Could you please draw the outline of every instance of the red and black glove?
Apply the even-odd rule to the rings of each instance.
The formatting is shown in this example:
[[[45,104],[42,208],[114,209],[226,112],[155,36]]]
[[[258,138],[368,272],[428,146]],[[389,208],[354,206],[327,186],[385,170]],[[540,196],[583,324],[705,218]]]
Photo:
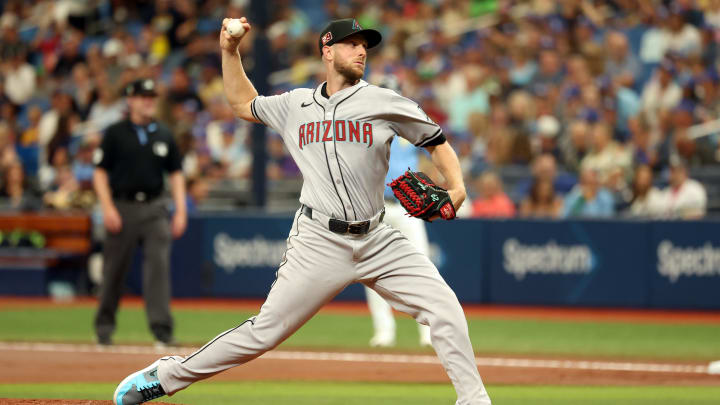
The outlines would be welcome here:
[[[405,173],[388,184],[392,189],[395,196],[410,216],[416,217],[428,221],[434,216],[438,215],[442,218],[448,220],[455,218],[456,214],[455,209],[448,193],[446,190],[436,185],[428,176],[421,172],[413,172],[409,169]]]

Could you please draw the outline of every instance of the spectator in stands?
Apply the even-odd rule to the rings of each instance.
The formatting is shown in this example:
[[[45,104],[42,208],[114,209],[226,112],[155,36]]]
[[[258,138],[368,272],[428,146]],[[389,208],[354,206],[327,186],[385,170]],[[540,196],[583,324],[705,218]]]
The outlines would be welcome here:
[[[568,170],[575,172],[579,171],[580,163],[589,152],[591,148],[591,143],[590,126],[585,120],[575,120],[570,123],[567,130],[560,143],[560,147],[562,152],[562,162],[564,167]]]
[[[530,50],[523,46],[520,46],[511,50],[511,68],[509,72],[509,79],[512,85],[520,87],[524,87],[530,84],[530,81],[535,77],[537,70],[537,63],[532,57]]]
[[[509,127],[512,133],[512,140],[510,150],[510,162],[516,164],[528,164],[532,159],[531,135],[533,125],[535,121],[535,105],[534,100],[531,94],[525,91],[520,90],[512,93],[508,100],[510,122],[509,120]]]
[[[720,118],[720,89],[718,86],[720,83],[720,76],[715,68],[711,68],[696,76],[694,81],[695,87],[695,93],[699,99],[698,103],[694,106],[693,115],[698,124],[707,124]],[[696,154],[701,164],[706,165],[714,165],[720,163],[720,136],[716,133],[709,133],[704,136],[694,140],[697,150]]]
[[[720,75],[715,67],[710,66],[702,73],[697,75],[694,81],[696,94],[699,99],[699,103],[697,107],[696,114],[698,118],[701,122],[707,122],[715,120],[720,116],[720,90],[718,86],[720,83]]]
[[[285,150],[284,142],[278,134],[267,138],[268,159],[267,172],[268,178],[275,180],[298,177],[300,173],[298,168],[294,161]]]
[[[177,104],[194,103],[193,107],[197,110],[201,110],[203,107],[203,103],[198,94],[192,87],[192,81],[185,68],[179,67],[173,70],[167,94],[167,102],[171,105]]]
[[[688,177],[688,173],[687,162],[677,156],[673,156],[670,161],[671,165],[669,186],[664,190],[665,196],[665,204],[664,202],[665,216],[670,218],[681,219],[696,219],[705,216],[707,207],[707,194],[704,186],[699,182]]]
[[[653,173],[651,167],[647,165],[641,165],[636,168],[635,175],[632,186],[632,197],[629,203],[628,215],[639,217],[659,217],[664,214],[665,209],[664,205],[666,200],[662,192],[653,185]]]
[[[206,142],[213,160],[220,165],[225,177],[236,178],[247,178],[251,173],[252,157],[248,145],[250,138],[250,126],[247,122],[237,120],[232,114],[232,110],[226,100],[220,98],[213,100],[211,110],[215,119],[208,124],[206,130]]]
[[[549,154],[558,159],[560,151],[558,144],[558,137],[560,129],[560,124],[554,116],[546,114],[539,117],[534,125],[535,127],[534,135],[532,140],[534,152],[532,155]]]
[[[449,107],[450,128],[457,133],[467,133],[469,128],[469,117],[471,113],[476,112],[487,114],[489,110],[488,96],[485,90],[481,86],[486,74],[485,69],[478,66],[468,65],[463,68],[467,89],[464,94],[456,95]]]
[[[667,135],[674,144],[674,150],[680,157],[689,161],[696,161],[697,151],[697,145],[694,139],[690,139],[688,129],[694,124],[695,120],[694,114],[695,108],[695,103],[688,99],[684,99],[671,112],[668,118],[670,128]]]
[[[53,93],[51,101],[51,108],[43,114],[38,125],[38,144],[40,148],[40,165],[44,166],[49,164],[51,160],[49,150],[50,144],[53,139],[58,138],[69,139],[69,126],[71,119],[70,117],[74,114],[73,104],[70,95],[62,91],[57,91]]]
[[[631,167],[632,157],[630,151],[623,145],[613,140],[610,128],[606,123],[597,123],[591,128],[592,145],[592,149],[590,153],[584,157],[581,163],[581,169],[592,169],[597,175],[601,185],[612,190],[621,190],[626,184],[626,179],[629,174]]]
[[[539,55],[539,65],[538,70],[531,82],[531,86],[535,87],[539,85],[552,86],[561,84],[564,75],[563,70],[563,65],[557,50],[550,48],[541,51]]]
[[[638,166],[642,166],[646,165],[652,168],[657,167],[659,158],[657,149],[651,138],[650,128],[646,121],[641,115],[628,121],[631,137],[629,146],[632,156],[633,165]]]
[[[640,73],[641,66],[637,58],[630,50],[628,40],[626,35],[619,31],[610,31],[606,37],[606,56],[604,70],[604,74],[613,79],[615,85],[627,88],[632,88],[635,82],[636,78]]]
[[[699,56],[701,49],[702,40],[699,30],[694,26],[686,21],[686,15],[678,2],[672,2],[670,12],[665,32],[668,39],[668,51],[684,56]]]
[[[720,30],[720,1],[716,0],[712,0],[705,3],[705,9],[704,18],[707,25]]]
[[[0,105],[0,123],[8,129],[9,140],[14,142],[20,132],[20,128],[18,120],[18,115],[19,107],[11,103],[7,102]]]
[[[67,81],[68,91],[72,96],[74,103],[82,120],[87,120],[91,108],[97,97],[96,86],[90,74],[88,66],[84,63],[78,63],[73,67],[71,79]]]
[[[39,134],[39,124],[43,113],[41,108],[37,105],[33,105],[28,108],[28,126],[26,130],[21,135],[18,143],[23,147],[37,146],[38,142]]]
[[[642,110],[646,120],[654,130],[660,129],[660,124],[661,116],[670,111],[678,105],[682,98],[682,88],[676,83],[675,78],[677,71],[673,63],[669,60],[664,60],[655,71],[651,80],[645,86],[642,93]]]
[[[80,187],[78,182],[75,178],[71,167],[66,164],[56,168],[55,174],[53,182],[43,196],[43,200],[46,206],[59,210],[65,210],[81,206],[79,196]]]
[[[476,189],[480,197],[473,201],[472,208],[472,217],[502,217],[509,218],[515,216],[515,208],[514,204],[503,190],[502,183],[498,175],[492,172],[484,172],[475,182]]]
[[[36,75],[34,67],[26,62],[26,56],[23,52],[9,59],[0,61],[0,72],[4,78],[4,88],[5,94],[10,101],[16,105],[21,105],[27,102],[33,96],[36,89]]]
[[[0,191],[0,197],[7,199],[6,203],[6,207],[15,210],[27,211],[40,209],[41,205],[37,195],[37,189],[32,184],[30,180],[26,177],[21,163],[16,161],[5,169],[2,181],[2,188]]]
[[[552,155],[548,154],[541,154],[535,158],[532,164],[532,178],[529,182],[520,184],[518,188],[518,194],[528,196],[533,185],[540,182],[549,182],[553,187],[553,194],[558,194],[563,195],[570,191],[576,183],[576,178],[563,172],[558,174],[556,158]]]
[[[509,115],[506,107],[499,103],[491,109],[489,121],[488,125],[482,127],[482,130],[477,130],[473,147],[473,154],[478,158],[475,160],[482,160],[480,163],[489,165],[491,167],[499,167],[511,163],[511,154],[515,135],[509,127]]]
[[[101,136],[99,133],[88,133],[82,140],[74,157],[72,164],[72,171],[75,179],[78,183],[80,190],[92,190],[92,180],[94,168],[93,159],[93,154],[94,152],[100,144]]]
[[[109,126],[121,120],[124,116],[126,110],[126,106],[122,99],[118,97],[118,92],[114,84],[106,81],[107,76],[99,78],[98,86],[97,90],[98,94],[98,99],[93,103],[88,115],[88,120],[93,130],[102,132]]]
[[[82,43],[84,35],[81,31],[72,29],[67,31],[63,38],[61,48],[61,52],[56,64],[52,67],[51,71],[54,76],[60,78],[69,76],[75,65],[84,62],[85,56],[80,51],[80,47]]]
[[[563,211],[562,216],[567,218],[570,217],[609,217],[613,215],[615,211],[615,204],[611,193],[602,186],[599,181],[597,172],[593,169],[586,167],[581,169],[580,176],[580,183],[564,198]]]
[[[555,194],[553,182],[546,180],[536,179],[532,185],[529,194],[522,202],[520,206],[519,215],[525,217],[535,217],[558,218],[562,212],[563,204],[562,198]]]
[[[201,177],[194,178],[188,178],[186,183],[187,195],[186,202],[188,215],[197,212],[198,207],[206,200],[209,194],[210,186],[207,180]]]
[[[603,77],[597,81],[599,87],[604,121],[613,127],[613,137],[617,140],[624,142],[629,138],[629,120],[639,115],[641,108],[641,99],[631,87],[626,87],[618,83],[611,77]]]

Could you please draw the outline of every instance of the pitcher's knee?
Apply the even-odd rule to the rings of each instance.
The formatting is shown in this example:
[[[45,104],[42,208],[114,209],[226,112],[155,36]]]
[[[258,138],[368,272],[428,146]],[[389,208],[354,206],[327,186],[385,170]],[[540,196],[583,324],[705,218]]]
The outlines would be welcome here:
[[[276,347],[286,339],[288,335],[287,331],[278,327],[274,327],[270,328],[266,327],[259,327],[256,325],[251,325],[250,330],[255,349],[261,352],[265,352],[271,350]]]
[[[445,330],[449,333],[455,334],[458,333],[467,333],[467,321],[461,306],[455,301],[436,306],[427,316],[427,322],[431,328],[431,330]]]

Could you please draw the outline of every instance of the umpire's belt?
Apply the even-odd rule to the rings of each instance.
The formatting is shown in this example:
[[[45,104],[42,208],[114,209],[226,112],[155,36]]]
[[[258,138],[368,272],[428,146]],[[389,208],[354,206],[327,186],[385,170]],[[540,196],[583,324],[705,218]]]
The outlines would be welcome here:
[[[330,217],[303,204],[301,207],[301,212],[310,219],[314,219],[321,223],[326,228],[335,233],[342,234],[354,234],[358,235],[362,234],[366,234],[377,226],[383,220],[384,214],[384,209],[370,219],[365,221],[345,221],[333,218]]]
[[[147,192],[140,191],[136,192],[112,192],[113,199],[135,202],[141,202],[143,203],[152,201],[158,197],[163,193],[161,192]]]

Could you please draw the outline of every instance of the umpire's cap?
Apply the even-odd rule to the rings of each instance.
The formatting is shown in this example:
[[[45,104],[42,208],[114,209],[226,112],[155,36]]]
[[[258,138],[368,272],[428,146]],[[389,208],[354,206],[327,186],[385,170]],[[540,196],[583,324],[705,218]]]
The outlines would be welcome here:
[[[156,88],[156,84],[154,80],[147,78],[133,81],[126,86],[124,92],[125,96],[129,97],[134,96],[157,96]]]
[[[356,20],[352,18],[347,19],[343,19],[331,21],[322,31],[318,41],[319,50],[322,53],[323,46],[330,46],[350,36],[358,33],[364,36],[368,43],[367,48],[371,48],[377,45],[381,42],[382,38],[381,34],[377,30],[371,29],[363,29]]]

